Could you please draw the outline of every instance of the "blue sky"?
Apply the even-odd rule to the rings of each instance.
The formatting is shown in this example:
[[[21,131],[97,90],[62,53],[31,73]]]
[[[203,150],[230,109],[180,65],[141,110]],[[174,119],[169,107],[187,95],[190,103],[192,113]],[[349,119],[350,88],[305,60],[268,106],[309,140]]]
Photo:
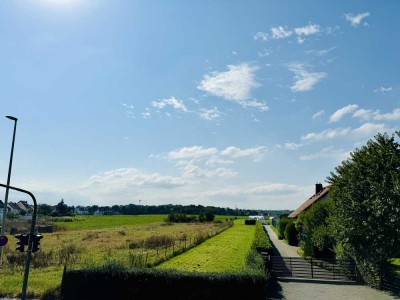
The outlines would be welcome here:
[[[400,30],[399,1],[146,1],[22,0],[0,2],[0,99],[2,115],[14,115],[18,120],[11,184],[34,192],[38,203],[56,204],[62,199],[69,205],[108,205],[133,203],[146,205],[175,204],[195,204],[247,209],[295,209],[314,193],[316,183],[325,183],[326,178],[350,153],[380,132],[392,133],[400,128],[399,42],[396,33]],[[0,181],[6,183],[12,135],[13,121],[3,118],[0,122]],[[30,200],[23,195],[10,192],[10,201]]]

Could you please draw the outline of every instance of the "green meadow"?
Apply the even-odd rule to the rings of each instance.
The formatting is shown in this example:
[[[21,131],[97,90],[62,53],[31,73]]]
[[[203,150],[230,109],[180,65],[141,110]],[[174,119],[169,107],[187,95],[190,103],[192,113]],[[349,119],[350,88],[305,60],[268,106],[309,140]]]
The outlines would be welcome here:
[[[216,217],[216,221],[209,223],[169,223],[165,222],[166,215],[154,215],[132,216],[116,215],[118,216],[84,216],[65,218],[53,223],[57,230],[52,233],[43,233],[39,251],[33,254],[30,271],[28,286],[28,296],[39,298],[47,291],[52,290],[60,285],[64,266],[68,268],[78,268],[111,264],[119,264],[129,268],[148,266],[155,266],[168,259],[216,236],[227,229],[230,217],[222,216]],[[21,253],[15,250],[16,239],[12,236],[8,236],[9,242],[4,248],[3,263],[0,268],[0,297],[19,297],[21,292],[26,253]]]

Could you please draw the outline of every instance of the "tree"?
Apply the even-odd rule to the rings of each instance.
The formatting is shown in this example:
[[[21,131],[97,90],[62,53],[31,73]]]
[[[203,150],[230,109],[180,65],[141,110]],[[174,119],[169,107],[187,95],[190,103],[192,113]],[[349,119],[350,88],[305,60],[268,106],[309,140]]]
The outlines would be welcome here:
[[[36,212],[40,215],[50,215],[52,213],[53,209],[53,207],[47,204],[39,204],[38,207],[38,211]]]
[[[56,209],[55,210],[57,215],[64,216],[62,215],[67,215],[71,214],[69,212],[68,206],[65,204],[63,199],[61,199],[61,201],[56,205]]]
[[[345,161],[330,174],[328,181],[332,184],[330,195],[334,205],[333,213],[335,236],[342,249],[354,259],[365,281],[372,286],[381,287],[381,274],[385,271],[390,259],[400,254],[400,144],[394,139],[400,137],[400,132],[397,132],[390,137],[385,133],[376,135],[373,140],[369,140],[365,146],[352,152],[349,159]]]

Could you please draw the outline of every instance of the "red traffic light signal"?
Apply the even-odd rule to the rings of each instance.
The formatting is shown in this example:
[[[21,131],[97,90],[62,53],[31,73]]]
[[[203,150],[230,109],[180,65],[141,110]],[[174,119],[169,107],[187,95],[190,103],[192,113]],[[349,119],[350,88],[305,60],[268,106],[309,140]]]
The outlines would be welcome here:
[[[42,235],[38,234],[34,235],[33,235],[32,252],[35,252],[39,250],[40,241],[43,237]]]
[[[16,244],[16,250],[21,251],[19,252],[24,252],[24,247],[28,245],[29,239],[29,235],[27,234],[16,234],[15,236],[18,240]]]

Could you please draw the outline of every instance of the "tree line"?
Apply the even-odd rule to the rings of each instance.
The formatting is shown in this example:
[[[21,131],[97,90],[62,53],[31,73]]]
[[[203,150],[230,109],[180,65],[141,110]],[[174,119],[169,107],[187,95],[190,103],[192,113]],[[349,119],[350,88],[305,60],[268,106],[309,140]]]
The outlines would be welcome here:
[[[221,207],[197,205],[176,205],[172,204],[158,205],[143,205],[131,204],[123,205],[101,206],[96,205],[86,206],[68,206],[62,198],[61,200],[55,207],[47,204],[38,204],[38,214],[46,216],[72,216],[78,213],[82,213],[92,215],[97,213],[107,215],[119,214],[126,215],[166,214],[179,213],[189,215],[210,214],[215,215],[238,216],[261,215],[266,216],[286,214],[291,210],[264,210],[244,209]]]

